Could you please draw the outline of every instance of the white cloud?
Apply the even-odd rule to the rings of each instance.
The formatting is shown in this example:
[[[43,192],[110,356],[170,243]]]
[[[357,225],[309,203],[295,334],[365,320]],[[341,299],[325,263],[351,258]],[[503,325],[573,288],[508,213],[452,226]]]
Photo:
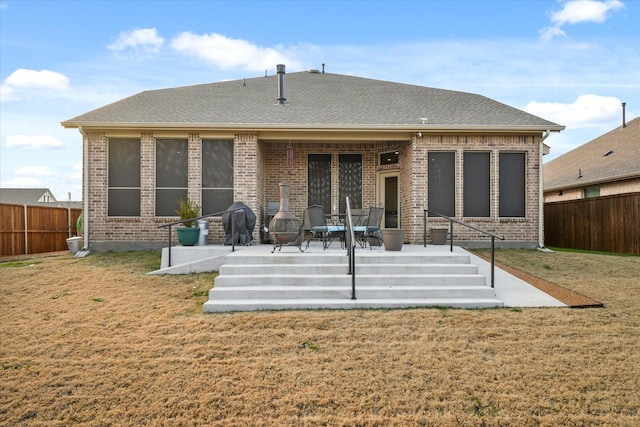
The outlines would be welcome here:
[[[557,36],[564,36],[567,34],[560,28],[566,24],[574,24],[584,22],[589,22],[602,23],[609,17],[607,13],[625,7],[621,0],[571,0],[564,3],[562,10],[550,12],[550,19],[554,26],[543,28],[540,32],[541,41],[548,41]]]
[[[544,42],[547,42],[553,39],[554,37],[559,36],[566,36],[566,34],[561,28],[557,27],[546,27],[539,31],[540,36],[540,40]]]
[[[60,73],[48,70],[40,70],[40,71],[25,69],[18,69],[8,76],[0,87],[0,100],[3,102],[8,101],[19,100],[21,91],[33,91],[43,95],[43,91],[48,92],[53,91],[57,92],[66,90],[69,86],[69,79],[64,75]]]
[[[6,147],[11,148],[17,147],[18,148],[35,149],[56,148],[64,146],[62,142],[50,135],[9,135],[6,139]]]
[[[606,126],[615,121],[621,116],[621,101],[614,97],[607,97],[589,94],[579,96],[572,104],[560,103],[546,102],[531,102],[523,109],[528,112],[574,129]]]
[[[19,178],[15,178],[2,181],[2,187],[9,188],[39,188],[43,186],[42,181],[32,177],[21,177]]]
[[[299,61],[293,59],[295,55],[292,50],[281,46],[273,47],[262,47],[248,41],[240,39],[234,39],[215,33],[200,35],[189,32],[184,32],[175,37],[171,44],[176,51],[209,61],[222,69],[232,69],[237,68],[250,71],[261,71],[267,69],[274,69],[276,64],[285,64],[295,69],[300,67]]]
[[[141,51],[149,53],[158,53],[164,43],[164,38],[158,35],[156,28],[147,28],[143,29],[137,29],[129,31],[122,31],[115,42],[107,46],[110,50],[118,52],[123,51],[129,48],[137,51]]]
[[[68,88],[69,84],[69,79],[65,76],[63,74],[48,70],[40,70],[40,71],[25,69],[18,69],[6,78],[4,84],[10,87],[16,88],[39,89],[44,89],[63,90]]]
[[[598,1],[594,0],[574,0],[566,2],[562,10],[556,12],[552,12],[551,16],[551,20],[555,25],[573,24],[583,22],[590,22],[603,23],[607,18],[607,12],[625,7],[621,1],[617,0]]]
[[[47,166],[25,166],[19,168],[15,170],[15,175],[22,176],[54,176],[57,174]]]

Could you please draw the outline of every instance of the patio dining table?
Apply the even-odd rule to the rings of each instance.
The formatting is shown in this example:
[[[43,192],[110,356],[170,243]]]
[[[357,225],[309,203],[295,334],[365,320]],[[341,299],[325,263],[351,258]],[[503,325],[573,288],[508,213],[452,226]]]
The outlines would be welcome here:
[[[341,247],[344,248],[346,227],[345,224],[346,213],[337,213],[333,214],[325,214],[329,236],[334,236],[327,245],[328,248],[336,237],[340,239]],[[354,227],[354,231],[364,231],[365,227],[360,226],[362,219],[367,217],[368,213],[351,213],[355,224]],[[359,227],[363,230],[358,230]]]

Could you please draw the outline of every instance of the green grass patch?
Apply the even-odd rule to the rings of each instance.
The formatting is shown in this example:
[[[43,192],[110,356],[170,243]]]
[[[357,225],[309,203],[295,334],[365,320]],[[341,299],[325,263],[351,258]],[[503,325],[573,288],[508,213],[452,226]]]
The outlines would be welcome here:
[[[312,341],[308,340],[303,342],[299,345],[299,348],[313,350],[318,350],[318,346],[313,343]]]
[[[30,365],[6,361],[7,360],[2,360],[0,363],[0,371],[13,370],[28,369]]]
[[[612,252],[598,251],[587,250],[581,249],[567,248],[551,247],[547,247],[550,249],[557,252],[581,253],[585,254],[606,255],[614,256],[633,257],[640,257],[640,254],[632,254]]]
[[[52,299],[56,300],[63,297],[71,295],[71,293],[67,291],[63,291],[63,292],[56,294],[51,297]]]
[[[114,252],[94,253],[83,259],[90,265],[98,267],[121,267],[129,269],[132,272],[144,274],[159,269],[161,264],[161,251],[131,251],[129,252]]]
[[[21,267],[35,265],[41,263],[41,261],[10,261],[8,262],[0,263],[0,268],[6,268]]]

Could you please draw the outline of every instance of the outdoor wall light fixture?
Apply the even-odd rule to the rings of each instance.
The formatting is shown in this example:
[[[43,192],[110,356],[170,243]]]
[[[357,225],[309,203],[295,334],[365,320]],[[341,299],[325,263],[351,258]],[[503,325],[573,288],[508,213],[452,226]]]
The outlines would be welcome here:
[[[416,135],[418,137],[422,137],[422,132],[417,132]]]

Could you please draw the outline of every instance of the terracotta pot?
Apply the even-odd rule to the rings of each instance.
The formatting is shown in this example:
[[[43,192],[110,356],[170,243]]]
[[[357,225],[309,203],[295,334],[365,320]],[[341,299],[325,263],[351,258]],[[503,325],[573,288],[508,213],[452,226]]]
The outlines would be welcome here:
[[[382,229],[382,237],[386,251],[399,251],[402,249],[404,237],[404,229]]]
[[[447,237],[449,229],[445,228],[431,228],[430,230],[431,240],[432,244],[437,245],[444,245],[446,242]]]

